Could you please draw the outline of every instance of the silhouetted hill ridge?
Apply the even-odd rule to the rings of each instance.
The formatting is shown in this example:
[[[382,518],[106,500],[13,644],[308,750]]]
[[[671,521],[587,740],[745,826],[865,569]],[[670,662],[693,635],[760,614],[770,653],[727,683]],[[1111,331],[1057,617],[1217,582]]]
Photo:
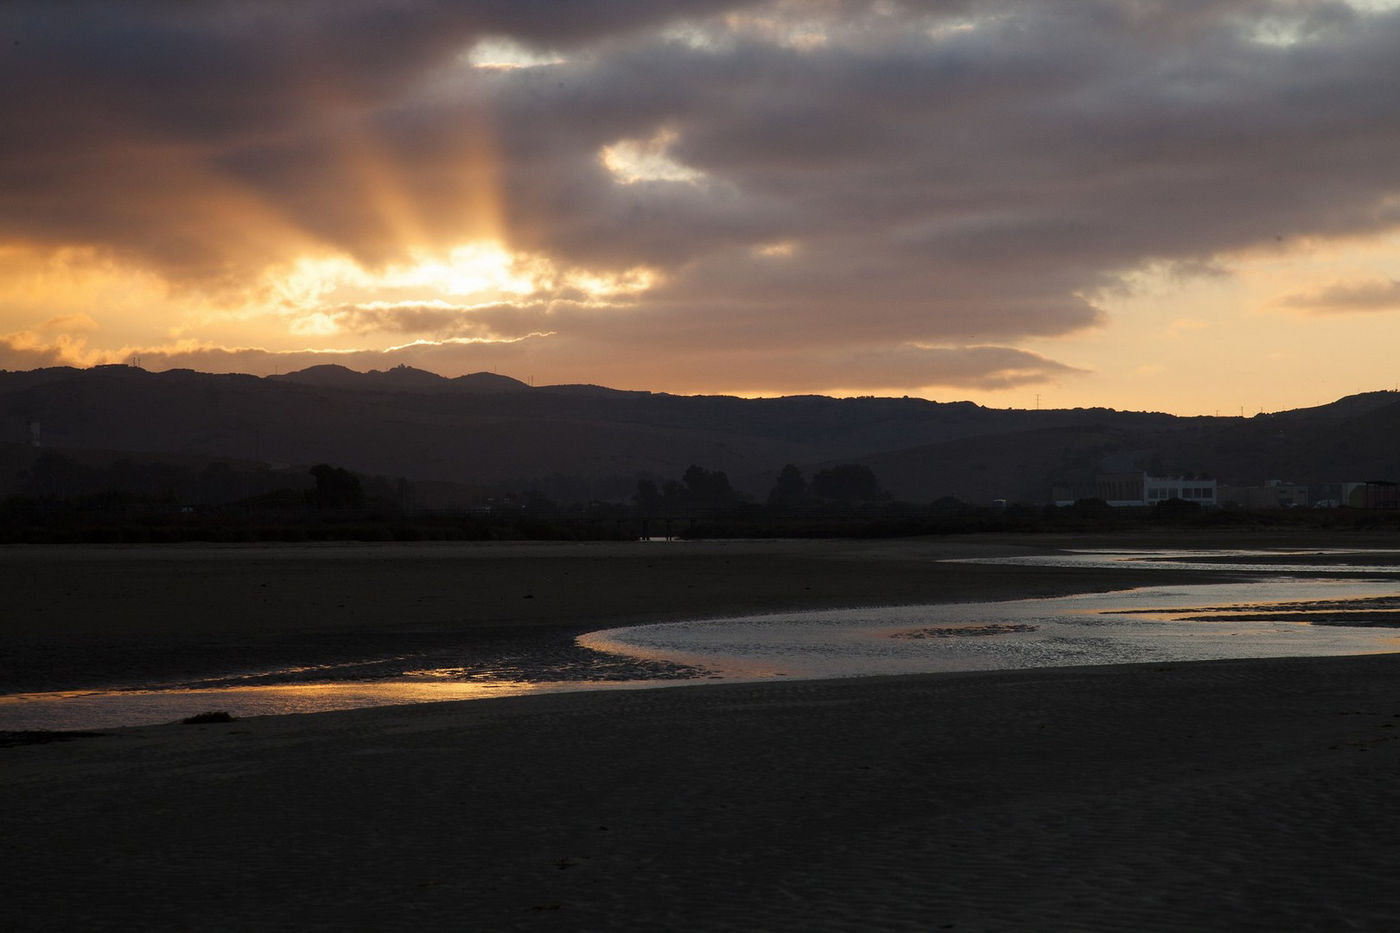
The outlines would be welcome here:
[[[288,373],[267,377],[273,381],[292,383],[321,387],[361,391],[441,392],[451,391],[485,393],[520,391],[530,388],[526,384],[512,378],[491,373],[480,372],[449,379],[434,373],[402,365],[385,371],[373,370],[362,373],[337,364],[323,364]]]
[[[1030,411],[904,398],[684,396],[583,385],[533,387],[505,376],[485,372],[449,379],[405,366],[363,374],[332,364],[267,378],[177,370],[155,373],[128,366],[0,372],[0,443],[27,444],[30,422],[39,422],[45,448],[309,465],[325,461],[363,473],[504,489],[539,488],[556,497],[627,498],[640,474],[675,480],[691,463],[726,471],[736,485],[762,498],[779,468],[793,462],[808,473],[836,462],[866,462],[896,497],[918,502],[950,495],[976,502],[993,498],[1047,500],[1052,485],[1089,481],[1101,469],[1208,474],[1229,483],[1400,478],[1400,396],[1393,392],[1364,393],[1321,406],[1248,418],[1192,417],[1101,408]],[[14,478],[0,475],[0,493],[12,487]]]

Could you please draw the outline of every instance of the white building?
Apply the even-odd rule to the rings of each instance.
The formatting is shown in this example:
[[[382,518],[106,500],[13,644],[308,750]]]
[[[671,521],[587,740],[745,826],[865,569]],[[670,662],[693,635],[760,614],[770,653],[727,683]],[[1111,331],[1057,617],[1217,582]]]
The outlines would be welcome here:
[[[1093,491],[1056,490],[1055,500],[1058,505],[1069,505],[1080,498],[1095,497],[1114,507],[1145,507],[1175,498],[1205,506],[1218,506],[1217,482],[1213,479],[1191,479],[1180,477],[1154,477],[1144,472],[1099,474],[1095,479]]]
[[[1217,506],[1217,484],[1215,479],[1189,479],[1177,477],[1151,477],[1144,473],[1144,504],[1151,505],[1174,498],[1196,503],[1202,506]]]

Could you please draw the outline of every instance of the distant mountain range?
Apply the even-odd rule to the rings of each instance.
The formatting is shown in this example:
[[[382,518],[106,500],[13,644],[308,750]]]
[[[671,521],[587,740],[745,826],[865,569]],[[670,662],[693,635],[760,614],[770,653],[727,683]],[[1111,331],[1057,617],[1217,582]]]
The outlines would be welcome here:
[[[1055,485],[1090,482],[1096,473],[1141,469],[1158,474],[1204,474],[1238,486],[1276,479],[1308,483],[1400,478],[1400,393],[1385,391],[1351,396],[1324,406],[1249,417],[1185,417],[1108,409],[1012,410],[903,398],[797,396],[771,399],[672,395],[580,385],[534,387],[504,376],[482,372],[450,379],[408,367],[362,373],[331,365],[265,378],[177,370],[155,373],[128,366],[0,372],[0,496],[22,489],[22,474],[41,451],[53,450],[92,462],[127,460],[305,467],[323,461],[368,475],[408,478],[447,497],[535,489],[561,501],[628,498],[641,475],[675,480],[692,464],[727,472],[735,487],[763,498],[783,464],[794,463],[808,473],[839,462],[866,463],[895,497],[914,503],[952,496],[974,504],[999,499],[1047,502]]]

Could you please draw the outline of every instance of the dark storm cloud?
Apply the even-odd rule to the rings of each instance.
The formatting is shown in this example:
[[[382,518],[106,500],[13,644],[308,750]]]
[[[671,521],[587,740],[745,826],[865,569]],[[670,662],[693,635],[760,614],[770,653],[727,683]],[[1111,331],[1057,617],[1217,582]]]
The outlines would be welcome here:
[[[1400,16],[1360,19],[1343,4],[1166,3],[977,4],[973,12],[1006,9],[1015,14],[933,42],[895,22],[886,36],[809,52],[741,40],[718,50],[641,42],[605,59],[561,71],[502,76],[498,110],[522,117],[506,121],[502,139],[514,231],[523,243],[582,262],[617,266],[640,257],[676,273],[666,297],[712,309],[704,326],[765,329],[773,316],[840,340],[852,329],[899,331],[918,339],[1062,333],[1099,320],[1086,295],[1113,283],[1114,274],[1149,260],[1205,264],[1213,254],[1296,235],[1341,235],[1400,223],[1394,194],[1400,186],[1400,124],[1386,116],[1400,111]],[[611,138],[648,136],[664,125],[677,135],[670,155],[706,175],[700,182],[618,186],[600,168],[595,152]],[[766,261],[726,247],[787,238],[805,245],[786,261]],[[1253,38],[1273,22],[1303,40],[1283,47]]]
[[[401,0],[229,0],[194,3],[17,0],[0,8],[0,127],[0,238],[100,245],[157,265],[175,276],[206,276],[232,263],[273,261],[286,238],[263,244],[228,235],[260,217],[230,216],[230,200],[274,201],[293,232],[320,238],[339,228],[343,247],[384,239],[373,213],[356,204],[364,183],[346,168],[364,139],[363,121],[402,107],[424,78],[447,64],[480,36],[501,32],[563,48],[603,35],[639,29],[675,16],[678,8],[697,15],[727,3],[614,0],[607,2],[405,2]],[[241,174],[233,169],[261,150],[282,153],[282,162]],[[288,204],[289,183],[318,189]],[[412,159],[393,168],[411,173]]]
[[[557,332],[548,352],[609,368],[608,348],[620,348],[633,367],[648,347],[673,362],[698,345],[767,352],[770,385],[792,385],[824,367],[800,363],[803,354],[861,373],[864,358],[911,378],[928,368],[910,344],[946,343],[966,365],[937,364],[973,386],[1067,374],[1067,367],[1038,357],[1021,367],[968,348],[1073,332],[1104,320],[1094,298],[1144,262],[1209,268],[1218,254],[1297,238],[1357,235],[1400,225],[1400,12],[1362,14],[1345,3],[1292,0],[973,0],[919,3],[419,3],[364,0],[355,3],[11,4],[1,11],[0,80],[21,91],[0,100],[0,125],[22,128],[0,139],[0,238],[101,245],[183,280],[246,276],[310,244],[346,251],[371,267],[400,260],[408,238],[452,245],[493,209],[508,244],[566,266],[613,273],[644,265],[659,273],[659,287],[602,309],[547,299],[471,311],[358,305],[328,312],[352,331],[444,337]],[[566,59],[549,67],[484,72],[453,63],[479,36],[503,34]],[[620,143],[670,158],[682,174],[623,184],[599,155]]]

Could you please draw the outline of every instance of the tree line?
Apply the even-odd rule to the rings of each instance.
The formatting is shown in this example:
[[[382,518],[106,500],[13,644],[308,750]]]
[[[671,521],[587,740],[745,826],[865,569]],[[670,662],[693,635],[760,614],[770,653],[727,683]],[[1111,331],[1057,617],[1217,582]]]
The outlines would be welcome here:
[[[891,499],[869,467],[861,464],[842,464],[817,471],[809,482],[796,465],[787,464],[780,471],[763,504],[770,510],[818,509],[827,506],[845,507],[886,502]],[[665,481],[661,486],[651,477],[639,477],[632,502],[639,515],[686,514],[699,510],[711,512],[756,504],[747,496],[733,489],[727,474],[721,470],[710,470],[692,463],[678,480]]]
[[[988,532],[1106,532],[1164,525],[1201,527],[1290,526],[1400,529],[1400,513],[1377,510],[1281,510],[1276,513],[1202,508],[1196,503],[1173,500],[1138,509],[1115,508],[1092,498],[1063,507],[1022,503],[974,506],[948,496],[924,505],[893,500],[867,465],[841,464],[820,469],[808,477],[795,464],[784,465],[761,500],[735,489],[726,472],[692,464],[675,480],[637,477],[632,498],[558,503],[531,489],[472,507],[427,511],[413,508],[411,483],[367,476],[323,462],[308,469],[238,469],[219,463],[199,468],[119,461],[101,468],[46,451],[23,476],[23,493],[0,502],[0,542],[101,542],[196,541],[627,539],[655,536],[705,538],[784,537],[887,537]]]

